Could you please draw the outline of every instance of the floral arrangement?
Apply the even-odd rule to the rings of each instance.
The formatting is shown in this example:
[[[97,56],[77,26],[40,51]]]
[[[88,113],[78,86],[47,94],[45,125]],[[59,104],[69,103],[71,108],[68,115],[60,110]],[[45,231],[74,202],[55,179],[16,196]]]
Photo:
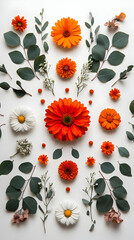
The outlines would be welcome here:
[[[14,29],[4,33],[4,37],[7,47],[15,48],[14,51],[9,52],[9,56],[12,62],[18,66],[25,62],[26,66],[17,69],[16,72],[19,78],[25,81],[30,81],[34,78],[43,80],[43,87],[51,92],[55,96],[54,86],[55,82],[49,75],[50,66],[45,55],[49,54],[49,45],[46,41],[48,34],[46,32],[49,22],[44,20],[44,8],[40,13],[40,18],[35,17],[35,27],[36,31],[40,36],[43,49],[43,54],[41,47],[37,45],[37,40],[35,34],[31,33],[24,35],[25,29],[29,27],[27,19],[23,16],[17,16],[12,19],[11,24]],[[75,84],[77,97],[88,86],[89,79],[91,74],[95,74],[91,81],[96,79],[105,84],[110,81],[115,77],[116,73],[112,68],[104,68],[106,60],[111,66],[117,66],[121,64],[125,58],[125,54],[119,50],[125,48],[129,41],[129,34],[122,32],[116,30],[119,28],[119,22],[123,22],[126,18],[126,14],[122,12],[104,24],[107,27],[114,30],[111,43],[108,37],[100,32],[100,24],[94,30],[94,18],[91,12],[89,14],[89,22],[85,22],[85,25],[89,31],[89,39],[84,41],[90,53],[86,62],[81,66],[80,73]],[[92,232],[97,223],[93,216],[92,204],[96,203],[96,210],[103,215],[105,221],[119,224],[123,222],[122,213],[129,211],[130,205],[126,199],[127,191],[123,185],[124,184],[120,176],[132,177],[131,166],[127,163],[118,162],[118,168],[115,175],[109,178],[103,174],[111,174],[115,171],[115,167],[109,160],[99,164],[99,168],[96,172],[90,172],[90,176],[86,178],[86,186],[83,190],[85,195],[82,201],[86,208],[86,216],[90,218],[90,226],[89,231]],[[10,182],[8,178],[8,185],[5,191],[8,199],[6,205],[6,210],[10,212],[15,212],[10,222],[19,224],[28,220],[30,214],[34,215],[39,209],[45,233],[46,233],[46,221],[51,212],[49,206],[56,194],[56,192],[48,174],[48,170],[39,177],[35,175],[36,165],[31,162],[23,162],[18,166],[19,173],[10,179]],[[60,144],[64,141],[67,145],[69,141],[73,144],[78,138],[84,137],[92,121],[85,103],[81,103],[78,99],[64,97],[53,101],[44,111],[45,119],[44,117],[45,126],[50,134],[54,135],[55,141],[60,139]],[[63,17],[52,26],[51,34],[54,44],[61,48],[71,49],[79,45],[82,38],[81,28],[77,20],[70,17]],[[30,109],[26,106],[21,106],[12,111],[9,116],[9,124],[12,130],[17,134],[23,133],[24,135],[35,127],[36,121],[34,113],[36,108]],[[69,226],[77,223],[81,214],[79,208],[79,204],[72,200],[67,199],[61,201],[54,210],[57,221],[62,224]],[[101,126],[107,139],[110,131],[112,131],[114,135],[122,120],[120,114],[113,108],[108,105],[106,109],[102,109],[98,117],[98,126]],[[0,175],[6,175],[13,171],[15,163],[14,158],[16,155],[24,158],[34,150],[34,145],[25,138],[17,140],[16,153],[0,163]],[[74,160],[64,160],[58,165],[57,172],[62,182],[73,183],[74,179],[79,177],[78,172],[82,172],[79,166]],[[79,70],[75,61],[65,56],[56,63],[55,70],[58,77],[68,80]],[[130,155],[129,150],[122,146],[117,146],[106,139],[98,149],[105,158],[110,159],[116,149],[120,157],[129,158]],[[12,89],[16,96],[20,98],[26,95],[33,97],[22,86],[21,81],[15,81],[19,89],[13,87],[8,82],[0,82],[0,89],[7,90]],[[86,168],[93,169],[98,160],[92,156],[81,156],[78,150],[72,147],[70,151],[73,158],[84,160]],[[121,92],[118,88],[113,88],[107,93],[113,102],[117,101],[121,101]],[[133,69],[133,65],[129,65],[125,70],[121,72],[119,78],[111,86],[125,80]],[[39,165],[48,169],[49,161],[47,153],[42,153],[37,158]],[[63,147],[54,150],[52,154],[53,161],[61,158],[64,151]],[[12,78],[4,64],[0,66],[0,74],[6,74],[11,80]],[[87,91],[90,97],[89,105],[93,104],[94,88]],[[126,135],[129,141],[134,141],[134,135],[131,131],[126,131]],[[134,100],[132,100],[129,107],[132,117],[134,117]],[[43,89],[39,86],[37,93],[40,97]],[[45,98],[40,98],[40,104],[45,106]],[[90,138],[88,143],[91,149],[94,143]],[[41,144],[43,150],[46,151],[46,142]],[[68,185],[65,189],[67,194],[71,191]],[[70,88],[65,88],[65,94],[69,94]],[[0,139],[2,135],[1,127],[6,124],[0,124]],[[26,174],[27,178],[20,175],[21,173]],[[26,191],[29,187],[29,193],[27,197]],[[134,124],[129,122],[133,130]],[[99,173],[99,179],[95,178]],[[21,36],[18,32],[22,32]],[[4,117],[1,113],[0,117]]]

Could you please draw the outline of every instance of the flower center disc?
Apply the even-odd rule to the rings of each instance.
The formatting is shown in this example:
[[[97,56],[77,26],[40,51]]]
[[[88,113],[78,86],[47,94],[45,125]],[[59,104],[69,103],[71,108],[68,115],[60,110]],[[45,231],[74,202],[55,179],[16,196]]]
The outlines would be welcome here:
[[[25,117],[21,115],[18,117],[19,124],[20,123],[24,123],[25,121]]]
[[[16,24],[20,27],[23,25],[21,24],[23,23],[19,22]]]
[[[68,125],[72,122],[72,118],[70,116],[66,115],[63,119],[64,124]]]
[[[64,37],[69,37],[70,35],[69,31],[67,29],[63,34]]]
[[[63,71],[69,71],[69,66],[68,65],[64,65],[63,67]]]
[[[71,210],[66,210],[65,209],[64,214],[68,219],[70,217],[72,213]]]
[[[107,121],[111,123],[113,121],[113,117],[109,115],[107,117]]]

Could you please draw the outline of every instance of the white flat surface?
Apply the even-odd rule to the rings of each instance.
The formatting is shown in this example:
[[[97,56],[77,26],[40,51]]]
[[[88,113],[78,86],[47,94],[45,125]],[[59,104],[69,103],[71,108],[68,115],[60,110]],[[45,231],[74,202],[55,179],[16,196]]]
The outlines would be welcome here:
[[[129,65],[134,63],[134,56],[133,52],[134,48],[133,15],[134,4],[133,0],[115,0],[111,1],[101,0],[96,0],[92,1],[88,0],[67,0],[69,1],[53,0],[46,1],[40,0],[36,1],[30,0],[1,0],[0,9],[0,20],[1,24],[0,33],[0,64],[4,63],[12,76],[13,80],[0,73],[1,82],[6,81],[15,87],[15,81],[20,80],[16,73],[18,66],[12,63],[7,53],[11,51],[6,45],[3,38],[3,33],[12,30],[11,19],[18,15],[23,16],[28,20],[28,27],[22,35],[22,39],[26,33],[33,32],[36,34],[39,45],[43,51],[40,39],[34,28],[34,16],[39,16],[40,11],[44,6],[45,12],[44,19],[49,21],[49,25],[48,30],[49,34],[48,41],[50,48],[48,56],[48,61],[52,66],[49,75],[55,79],[55,98],[48,90],[43,90],[42,95],[38,95],[37,89],[42,87],[42,80],[39,81],[35,78],[29,82],[21,80],[22,84],[26,90],[32,93],[33,97],[26,96],[20,99],[17,98],[11,90],[7,91],[0,89],[0,101],[2,105],[1,112],[5,115],[0,120],[6,124],[2,129],[3,135],[0,141],[1,161],[8,159],[15,151],[16,145],[16,140],[26,137],[33,143],[33,149],[31,155],[23,159],[17,155],[14,164],[14,170],[8,176],[1,176],[0,181],[0,217],[1,227],[0,240],[21,240],[30,238],[34,240],[40,239],[55,240],[74,240],[87,240],[92,238],[93,240],[104,239],[133,240],[134,230],[133,231],[134,213],[134,201],[133,178],[129,178],[124,176],[119,173],[117,161],[126,162],[131,165],[134,174],[134,167],[133,160],[134,152],[133,143],[126,138],[125,130],[132,131],[132,129],[128,122],[129,121],[133,122],[129,108],[129,104],[134,98],[133,82],[134,72],[131,73],[126,81],[117,84],[116,87],[120,89],[121,93],[121,97],[118,102],[112,102],[108,94],[112,84],[118,77],[120,72],[124,70]],[[131,35],[128,46],[121,51],[127,55],[121,65],[113,68],[117,73],[115,79],[106,84],[100,83],[97,79],[93,82],[88,81],[88,86],[80,95],[79,100],[84,103],[90,111],[91,119],[91,124],[87,133],[82,138],[71,143],[63,142],[54,139],[48,132],[43,121],[45,109],[53,100],[62,97],[69,97],[76,98],[76,90],[75,83],[79,74],[83,63],[87,62],[88,52],[84,42],[88,35],[88,30],[83,23],[88,20],[88,11],[92,12],[95,18],[95,26],[101,25],[100,33],[107,34],[107,28],[103,26],[105,22],[122,11],[126,13],[127,17],[125,21],[120,24],[119,30],[123,31]],[[81,200],[85,196],[82,191],[86,183],[85,178],[92,170],[97,172],[96,178],[100,177],[98,171],[99,167],[99,163],[106,161],[100,150],[101,143],[106,140],[112,141],[115,145],[128,147],[130,154],[130,159],[125,159],[120,157],[116,148],[109,161],[117,168],[113,175],[118,175],[124,182],[124,186],[128,191],[127,199],[132,209],[126,214],[121,214],[124,221],[119,227],[111,224],[106,224],[102,215],[98,214],[94,205],[93,215],[97,222],[94,232],[89,233],[90,220],[86,215],[86,210]],[[53,209],[46,222],[47,232],[46,236],[44,236],[42,224],[40,220],[41,213],[39,212],[22,225],[17,226],[11,224],[12,213],[7,213],[5,209],[7,198],[5,194],[5,190],[10,180],[15,174],[19,174],[18,167],[24,161],[30,161],[34,164],[37,164],[35,176],[40,176],[47,168],[54,184],[56,195],[51,205]],[[79,46],[68,50],[62,48],[58,48],[53,42],[50,36],[51,26],[60,18],[69,16],[78,20],[82,30],[82,40]],[[14,134],[11,130],[9,124],[9,114],[16,106],[27,105],[32,108],[36,116],[36,127],[30,132],[26,134]],[[57,223],[55,219],[54,212],[57,202],[66,198],[74,200],[79,204],[81,213],[79,222],[74,226],[70,228],[65,228]],[[114,108],[120,113],[122,121],[117,130],[109,133],[104,131],[100,126],[98,122],[98,118],[101,110],[108,107]],[[63,81],[56,75],[55,66],[59,59],[65,57],[69,57],[76,61],[77,65],[77,71],[73,78],[67,81]],[[57,169],[59,165],[64,160],[72,160],[78,163],[79,173],[76,179],[71,184],[62,182],[58,175]],[[49,158],[48,167],[41,167],[37,161],[39,154],[47,154]],[[63,146],[63,156],[55,162],[52,158],[52,153],[55,149]],[[88,156],[92,156],[96,158],[96,163],[92,169],[87,167],[85,163]],[[80,158],[76,161],[71,155],[71,147],[78,149],[80,153]],[[87,103],[91,98],[88,93],[89,88],[93,88],[95,92],[92,97],[93,103],[91,106]],[[40,98],[45,98],[46,102],[44,106],[40,104]],[[94,144],[90,149],[88,144],[88,140],[93,140]],[[68,195],[65,190],[66,186],[70,186],[71,190]],[[70,92],[66,95],[64,91],[66,87],[70,87]],[[42,142],[46,142],[46,148],[42,150],[41,146]],[[92,72],[90,79],[95,75]],[[20,66],[27,66],[26,63]],[[105,67],[109,66],[105,63]]]

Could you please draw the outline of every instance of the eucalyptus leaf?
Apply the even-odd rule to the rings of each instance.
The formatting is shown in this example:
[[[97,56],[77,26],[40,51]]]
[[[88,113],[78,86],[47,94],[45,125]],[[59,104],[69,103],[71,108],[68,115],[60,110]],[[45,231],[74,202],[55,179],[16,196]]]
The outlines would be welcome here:
[[[90,48],[90,44],[88,40],[84,41],[86,42],[86,46],[89,48]]]
[[[109,43],[110,44],[109,40],[107,36],[102,34],[99,34],[97,37],[97,41],[96,39],[97,43],[98,44],[102,46],[106,49],[110,48],[109,47]]]
[[[48,190],[47,197],[47,198],[51,198],[52,197],[52,193],[53,193],[51,189],[49,192]]]
[[[48,43],[46,42],[44,42],[43,45],[45,52],[47,53],[49,49]]]
[[[3,63],[1,67],[0,65],[0,72],[7,73],[7,71],[4,64]]]
[[[101,25],[98,25],[95,30],[95,34],[97,34],[99,32],[100,26]]]
[[[130,207],[129,203],[125,200],[121,200],[117,199],[116,202],[117,206],[121,211],[125,212],[129,211]]]
[[[0,175],[6,175],[10,173],[12,171],[13,167],[13,162],[9,160],[3,160],[5,161],[1,162],[0,167]]]
[[[0,127],[0,139],[2,136],[2,131]]]
[[[98,61],[93,60],[92,65],[90,69],[92,72],[97,72],[100,66],[100,62]]]
[[[93,224],[92,224],[89,230],[91,233],[94,229],[95,225]]]
[[[13,91],[16,95],[16,96],[20,98],[26,95],[26,92],[24,90],[14,89],[13,87]]]
[[[91,21],[91,25],[95,24],[94,23],[94,17],[92,15]]]
[[[38,34],[42,33],[42,32],[38,26],[36,25],[35,24],[35,28],[37,32],[38,33],[40,33]]]
[[[98,44],[96,45],[92,48],[92,56],[95,61],[102,61],[104,59],[105,55],[105,48],[102,46]]]
[[[91,25],[89,23],[85,22],[85,26],[89,29],[91,28]]]
[[[15,189],[15,188],[9,185],[6,190],[6,192],[7,196],[11,199],[18,199],[20,197],[21,193],[22,192],[18,189]]]
[[[17,34],[12,31],[8,31],[10,32],[4,33],[4,37],[6,42],[8,46],[13,47],[18,47],[16,46],[20,45],[20,38]]]
[[[44,31],[45,31],[45,30],[48,26],[49,22],[47,20],[42,27],[42,29],[40,30]]]
[[[35,214],[37,210],[37,201],[32,197],[28,196],[29,197],[25,197],[23,200],[23,204],[22,202],[23,211],[24,210],[28,209],[29,210],[29,214]]]
[[[45,40],[48,35],[48,33],[45,33],[42,38],[42,40]]]
[[[30,173],[32,171],[33,165],[33,164],[29,162],[25,162],[23,163],[19,166],[19,170],[24,173]]]
[[[118,147],[118,151],[121,156],[124,157],[128,158],[130,155],[128,150],[124,147]]]
[[[117,32],[113,37],[112,42],[112,46],[113,46],[120,49],[125,47],[128,43],[129,35],[123,32]]]
[[[40,67],[40,64],[44,63],[46,57],[44,56],[46,55],[41,55],[35,59],[34,64],[34,68],[36,72],[39,71]]]
[[[131,170],[131,168],[128,164],[124,163],[123,164],[119,164],[119,167],[121,174],[126,175],[124,176],[132,177]]]
[[[126,189],[122,186],[115,188],[113,191],[114,196],[118,199],[124,199],[126,197],[127,193]]]
[[[57,159],[61,157],[62,155],[62,148],[60,149],[56,149],[53,153],[53,159]]]
[[[108,61],[111,65],[116,66],[122,63],[123,60],[125,56],[124,54],[118,51],[113,51],[109,56],[107,60],[108,60]]]
[[[104,68],[105,69],[101,69],[98,74],[97,76],[100,81],[104,83],[108,82],[109,81],[114,78],[115,74],[115,72],[114,71],[110,69]]]
[[[17,210],[19,205],[19,200],[15,199],[12,199],[8,201],[6,205],[6,210],[10,211],[14,211],[13,212]]]
[[[35,20],[38,25],[42,25],[41,24],[40,20],[36,17],[35,16]]]
[[[19,64],[23,63],[25,59],[23,55],[20,51],[12,51],[14,52],[10,52],[9,55],[13,63],[18,64]]]
[[[3,82],[1,83],[0,84],[0,88],[5,89],[3,90],[7,90],[11,87],[10,86],[7,82]]]
[[[129,65],[127,68],[127,72],[129,72],[133,69],[134,65]]]
[[[28,59],[31,60],[35,60],[40,54],[40,49],[37,45],[33,45],[29,47],[27,52],[28,56]]]
[[[37,193],[36,196],[40,201],[42,201],[42,197],[40,193]]]
[[[97,210],[102,213],[108,212],[110,209],[111,211],[111,209],[113,205],[113,200],[111,196],[107,194],[103,196],[102,196],[97,199],[96,206]]]
[[[114,176],[109,179],[109,180],[112,187],[115,188],[119,187],[123,185],[123,181],[118,177],[116,176]]]
[[[17,74],[20,75],[18,76],[24,80],[30,81],[31,80],[35,77],[34,73],[32,69],[27,67],[23,67],[25,68],[20,68],[17,70]]]
[[[103,172],[108,174],[113,172],[115,170],[114,166],[110,163],[109,162],[105,162],[100,165],[101,169]]]
[[[78,159],[79,158],[79,154],[78,150],[72,148],[72,152],[71,153],[74,158]]]
[[[132,114],[134,114],[134,100],[132,101],[131,102],[129,108]]]
[[[29,47],[36,44],[36,38],[34,34],[32,33],[28,33],[24,38],[23,42],[24,48],[28,49]]]
[[[41,183],[41,179],[37,177],[32,177],[30,181],[30,188],[31,192],[35,194],[35,195],[40,192],[40,187],[39,183]]]
[[[88,200],[84,199],[82,199],[82,201],[84,204],[89,206],[90,204],[90,202]]]
[[[127,131],[126,132],[127,138],[132,141],[134,141],[134,136],[131,132]]]
[[[106,186],[105,182],[103,178],[100,178],[96,180],[94,188],[97,194],[101,195],[104,191]]]
[[[25,180],[22,176],[18,176],[18,175],[14,177],[13,177],[10,182],[10,185],[13,187],[17,189],[21,189],[24,185],[25,184]]]

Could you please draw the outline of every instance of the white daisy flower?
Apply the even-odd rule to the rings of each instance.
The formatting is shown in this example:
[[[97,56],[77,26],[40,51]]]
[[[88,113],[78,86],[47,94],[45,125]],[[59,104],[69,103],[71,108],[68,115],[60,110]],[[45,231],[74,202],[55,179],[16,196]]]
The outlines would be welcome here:
[[[64,201],[59,203],[59,205],[56,210],[55,213],[55,215],[57,219],[60,223],[65,224],[67,226],[72,225],[70,224],[74,224],[78,221],[79,217],[80,214],[78,205],[73,201],[67,200]]]
[[[34,127],[35,123],[35,119],[34,115],[32,111],[26,107],[21,107],[19,108],[14,110],[10,115],[9,119],[10,125],[13,130],[17,132],[23,132],[28,131]]]

